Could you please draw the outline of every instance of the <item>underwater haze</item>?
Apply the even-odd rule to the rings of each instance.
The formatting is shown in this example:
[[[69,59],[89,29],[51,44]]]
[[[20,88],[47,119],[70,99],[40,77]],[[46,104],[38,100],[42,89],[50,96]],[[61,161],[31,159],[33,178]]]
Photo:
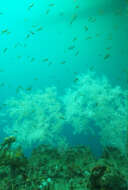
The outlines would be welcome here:
[[[128,93],[127,89],[128,81],[128,26],[127,22],[128,16],[128,0],[61,0],[63,1],[55,0],[25,0],[13,1],[5,0],[0,2],[0,128],[0,137],[1,141],[8,136],[15,136],[17,140],[15,146],[21,145],[25,151],[30,150],[42,143],[57,146],[65,148],[70,145],[83,144],[91,147],[96,155],[100,154],[103,146],[112,146],[120,148],[125,153],[127,141],[128,103],[127,98]]]

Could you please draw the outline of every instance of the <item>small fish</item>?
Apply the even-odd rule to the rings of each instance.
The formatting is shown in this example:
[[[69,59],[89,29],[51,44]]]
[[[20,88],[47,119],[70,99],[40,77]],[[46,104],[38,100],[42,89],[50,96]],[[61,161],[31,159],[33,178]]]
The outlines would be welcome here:
[[[36,32],[30,31],[30,34],[34,35],[35,33]]]
[[[84,93],[80,93],[79,96],[84,96]]]
[[[64,116],[60,116],[60,119],[65,120],[65,117]]]
[[[92,16],[88,17],[88,21],[93,23],[94,21],[95,23],[96,19],[95,17],[90,17]]]
[[[109,50],[113,47],[106,47],[106,50]]]
[[[8,35],[12,33],[8,31],[7,33]]]
[[[74,80],[74,82],[77,82],[79,79],[76,77]]]
[[[112,40],[112,37],[108,37],[107,40]]]
[[[32,3],[28,6],[28,10],[30,10],[34,5],[34,3]]]
[[[53,3],[51,3],[47,6],[52,7],[56,5]]]
[[[3,29],[1,32],[1,34],[8,34],[9,30],[8,32],[8,29]]]
[[[60,12],[59,14],[60,16],[64,16],[64,12]]]
[[[24,22],[28,22],[28,18],[24,18]]]
[[[36,29],[36,31],[40,31],[44,29],[43,28],[41,25],[40,27]]]
[[[104,57],[104,60],[108,59],[110,56],[110,54],[106,54]]]
[[[0,110],[4,108],[7,104],[1,104],[0,106]]]
[[[86,32],[88,31],[88,27],[86,26],[84,26],[85,33]]]
[[[20,55],[18,55],[17,58],[20,59],[23,57]]]
[[[4,48],[3,51],[3,53],[6,53],[8,49],[9,48]]]
[[[32,86],[31,86],[27,88],[26,87],[26,91],[31,91],[32,90]]]
[[[5,83],[3,81],[1,84],[0,82],[0,87],[4,87],[5,85]]]
[[[99,37],[101,34],[100,33],[96,33],[96,37]]]
[[[46,12],[47,16],[49,14],[50,10],[51,9],[47,9]]]
[[[94,66],[93,64],[92,66],[90,66],[89,70],[92,71],[93,71],[95,67]]]
[[[107,37],[107,40],[112,40],[112,33],[109,33]]]
[[[32,27],[32,28],[36,28],[37,26],[37,24],[33,24]]]
[[[118,30],[119,28],[119,26],[117,25],[115,25],[113,26],[114,30]]]
[[[122,11],[123,10],[119,9],[117,11],[116,9],[115,15],[120,16],[122,16]]]
[[[94,106],[97,107],[99,104],[97,101]]]
[[[77,18],[78,17],[77,14],[74,14],[71,19],[70,23],[72,26],[73,23]]]
[[[101,17],[104,13],[104,10],[99,10],[98,13]]]
[[[26,39],[30,38],[30,36],[35,34],[36,33],[32,31],[28,31],[30,32],[26,35]]]
[[[37,76],[36,78],[35,76],[34,80],[38,80]]]
[[[30,36],[30,34],[27,34],[26,37],[27,40]]]
[[[24,42],[23,47],[26,48],[27,46],[26,42],[25,44]]]
[[[23,45],[19,42],[18,42],[14,45],[14,49],[15,48],[19,46],[21,47]]]
[[[35,61],[35,58],[33,56],[30,61],[31,63]]]
[[[7,106],[7,104],[5,103],[3,103],[2,106]]]
[[[123,72],[127,74],[128,76],[128,69],[127,68],[123,68],[122,71]]]
[[[93,39],[91,38],[93,37],[89,36],[84,39],[88,40]]]
[[[65,59],[64,61],[60,62],[61,64],[65,64],[66,63]]]
[[[20,90],[23,90],[23,88],[20,84],[16,89],[16,93],[19,93]]]
[[[49,62],[48,65],[49,66],[53,63],[51,62]]]
[[[74,37],[72,40],[74,43],[77,39],[77,37]]]
[[[78,9],[79,7],[79,5],[76,5],[75,8]]]
[[[49,60],[48,58],[45,58],[41,61],[46,62],[50,61]]]
[[[73,45],[72,45],[68,47],[68,50],[72,50],[76,47]]]
[[[15,155],[16,158],[21,158],[23,154],[22,153],[21,151],[16,150]]]
[[[75,54],[76,57],[79,53],[79,49]]]

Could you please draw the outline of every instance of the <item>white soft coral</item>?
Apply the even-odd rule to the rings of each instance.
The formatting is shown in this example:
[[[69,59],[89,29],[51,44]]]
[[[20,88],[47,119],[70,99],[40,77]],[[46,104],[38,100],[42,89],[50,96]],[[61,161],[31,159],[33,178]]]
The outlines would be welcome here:
[[[12,98],[7,101],[6,100],[7,108],[7,115],[10,120],[11,121],[7,127],[4,127],[4,132],[8,135],[12,135],[16,136],[17,141],[16,141],[18,145],[22,145],[24,149],[32,147],[35,143],[37,145],[44,142],[45,143],[50,143],[52,144],[57,142],[58,135],[62,128],[63,123],[63,119],[59,119],[62,117],[61,109],[61,105],[57,97],[56,87],[50,87],[52,88],[48,88],[43,91],[42,90],[35,92],[31,93],[21,92],[18,97]]]
[[[100,130],[99,133],[101,137],[101,142],[104,146],[108,145],[112,145],[116,146],[121,149],[125,148],[124,147],[126,136],[127,117],[128,117],[126,109],[127,109],[127,91],[123,91],[119,86],[113,87],[107,79],[108,78],[102,77],[98,78],[95,73],[91,72],[87,72],[89,73],[85,75],[84,74],[80,75],[79,78],[78,83],[74,85],[71,89],[67,90],[67,92],[64,98],[65,110],[65,114],[68,122],[71,124],[75,131],[75,133],[81,133],[96,132],[94,126],[98,126]]]

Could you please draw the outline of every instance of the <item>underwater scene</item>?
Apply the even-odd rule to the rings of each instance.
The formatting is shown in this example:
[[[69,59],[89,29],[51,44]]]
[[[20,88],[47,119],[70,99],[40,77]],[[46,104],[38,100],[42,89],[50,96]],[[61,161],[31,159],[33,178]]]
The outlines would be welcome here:
[[[128,190],[128,0],[51,0],[23,0],[13,1],[5,0],[0,2],[0,190]]]

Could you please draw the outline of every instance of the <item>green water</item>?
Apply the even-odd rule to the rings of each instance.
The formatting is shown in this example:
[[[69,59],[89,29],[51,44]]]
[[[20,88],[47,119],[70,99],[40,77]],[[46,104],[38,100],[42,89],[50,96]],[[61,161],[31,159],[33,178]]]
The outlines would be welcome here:
[[[89,68],[94,69],[98,74],[103,73],[109,77],[112,82],[125,86],[125,80],[127,61],[127,43],[128,39],[127,35],[128,27],[127,22],[128,4],[125,0],[109,1],[105,0],[87,1],[83,0],[59,1],[56,0],[52,1],[9,1],[7,0],[0,3],[0,29],[1,33],[0,38],[0,47],[1,51],[0,58],[0,69],[5,72],[0,72],[0,79],[2,88],[0,88],[2,97],[15,95],[16,88],[20,85],[24,88],[31,86],[34,88],[40,88],[54,84],[61,90],[71,84],[75,77],[75,73],[86,72]],[[109,56],[105,61],[104,57],[109,54]]]
[[[114,87],[118,84],[123,90],[127,90],[128,74],[127,66],[128,62],[128,1],[126,0],[75,0],[67,0],[63,1],[55,0],[38,0],[36,1],[26,0],[12,1],[6,0],[0,2],[0,96],[1,104],[11,97],[17,97],[20,90],[22,90],[29,94],[36,93],[36,90],[42,90],[50,86],[56,86],[59,95],[63,95],[65,93],[66,89],[77,83],[79,74],[94,71],[97,77],[104,75],[108,78],[109,83]],[[14,104],[12,116],[16,107],[19,115],[10,120],[4,119],[13,127],[12,120],[18,123],[24,113],[23,121],[28,114],[28,120],[25,121],[30,123],[30,115],[24,110],[29,107],[29,105],[33,106],[33,102],[30,101],[32,95],[30,95],[29,100],[26,104],[21,101],[21,105],[16,101]],[[23,101],[27,101],[27,95],[25,95]],[[39,110],[39,116],[43,113]],[[94,85],[94,78],[91,83]],[[116,110],[118,106],[116,105],[114,109]],[[36,115],[38,111],[37,106],[36,109]],[[39,117],[37,123],[41,120],[40,119]],[[79,88],[78,86],[77,92],[78,94]],[[39,102],[36,98],[35,102]],[[111,100],[110,102],[110,110],[111,108]],[[83,87],[86,84],[82,83]],[[63,105],[61,109],[64,109]],[[1,125],[4,126],[3,122]]]

